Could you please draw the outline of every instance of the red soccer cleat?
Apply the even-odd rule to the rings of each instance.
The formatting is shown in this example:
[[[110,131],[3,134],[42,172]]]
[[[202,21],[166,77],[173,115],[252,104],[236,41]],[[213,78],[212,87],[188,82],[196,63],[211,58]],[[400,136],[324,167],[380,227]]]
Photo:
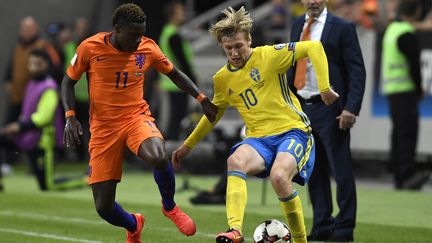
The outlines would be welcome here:
[[[170,219],[176,225],[180,232],[188,236],[194,235],[196,231],[196,226],[193,220],[177,206],[176,206],[170,211],[166,211],[162,206],[162,211],[164,215]]]
[[[137,213],[135,214],[133,214],[137,222],[137,227],[135,231],[134,232],[130,232],[126,230],[127,234],[127,239],[126,243],[141,243],[141,234],[144,224],[144,218],[141,214]]]
[[[216,237],[216,243],[241,243],[245,242],[244,238],[243,237],[239,231],[235,229],[231,229],[226,232],[219,233]]]

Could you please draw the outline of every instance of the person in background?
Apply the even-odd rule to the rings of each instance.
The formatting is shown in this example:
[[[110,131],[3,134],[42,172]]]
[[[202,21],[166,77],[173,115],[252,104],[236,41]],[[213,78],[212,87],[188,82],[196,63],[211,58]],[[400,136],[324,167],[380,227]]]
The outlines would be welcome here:
[[[420,21],[416,21],[413,25],[415,26],[416,30],[421,31],[428,31],[432,30],[432,1],[430,0],[420,0],[421,2],[422,12]]]
[[[79,187],[86,185],[86,179],[83,175],[76,178],[60,178],[56,179],[54,176],[54,148],[56,144],[62,144],[61,135],[63,132],[63,122],[59,108],[59,103],[58,86],[49,73],[51,62],[50,57],[45,50],[35,49],[29,53],[28,66],[29,73],[31,78],[27,85],[19,119],[8,124],[0,129],[0,150],[8,149],[14,151],[18,148],[20,150],[26,152],[29,158],[32,170],[36,177],[40,190],[55,190]]]
[[[38,24],[34,18],[29,15],[21,20],[20,24],[18,41],[13,49],[6,72],[5,80],[5,89],[8,96],[8,102],[5,120],[5,124],[12,122],[17,120],[21,111],[24,94],[27,84],[30,79],[30,74],[28,68],[28,63],[29,53],[34,49],[44,49],[49,53],[52,63],[58,64],[60,62],[60,58],[52,45],[40,37],[40,33]],[[4,157],[5,162],[13,162],[17,157],[9,151],[5,151],[3,155],[0,156]]]
[[[56,54],[59,58],[59,62],[53,62],[51,67],[50,74],[54,79],[59,86],[64,75],[64,65],[65,61],[64,46],[71,38],[70,28],[65,23],[61,22],[54,22],[49,24],[48,23],[47,32],[47,38]]]
[[[30,16],[23,19],[20,24],[19,40],[13,50],[6,73],[5,82],[6,80],[6,91],[8,92],[10,101],[8,106],[8,110],[6,118],[6,123],[16,121],[20,113],[25,90],[27,83],[30,79],[30,74],[28,68],[28,60],[30,52],[34,49],[44,49],[49,53],[52,63],[59,63],[60,59],[58,55],[55,51],[52,45],[51,45],[40,37],[38,24],[33,17]]]
[[[193,52],[189,42],[180,35],[178,28],[185,22],[186,18],[185,7],[181,2],[173,1],[166,6],[165,12],[165,16],[168,22],[163,28],[159,41],[159,43],[161,50],[173,63],[177,67],[194,81],[197,80],[193,70]],[[170,108],[168,120],[168,128],[164,136],[167,140],[178,140],[181,121],[186,117],[188,109],[188,95],[180,90],[166,75],[161,75],[159,89],[168,93]]]
[[[88,84],[87,75],[85,72],[81,77],[78,83],[74,87],[75,91],[76,105],[76,114],[77,118],[81,121],[83,130],[83,142],[77,146],[77,151],[78,159],[82,161],[89,159],[88,146],[88,142],[90,138],[89,127],[89,101]],[[72,37],[64,46],[65,60],[64,71],[66,72],[67,68],[71,65],[71,61],[76,51],[77,46],[83,41],[90,36],[90,28],[88,20],[84,17],[80,17],[75,20]]]
[[[371,30],[376,30],[379,24],[379,6],[378,0],[363,0],[361,3],[361,13],[360,18],[359,20],[363,27],[367,28]]]
[[[316,140],[316,158],[315,167],[308,184],[309,193],[313,209],[313,226],[307,240],[314,241],[353,241],[357,207],[356,187],[352,164],[350,145],[350,130],[353,126],[360,111],[365,87],[366,74],[362,54],[354,24],[336,16],[327,11],[327,0],[301,0],[307,12],[294,21],[291,31],[291,41],[299,41],[312,40],[321,41],[327,56],[331,85],[341,97],[332,106],[326,106],[320,96],[318,81],[315,71],[316,67],[307,59],[297,61],[294,67],[289,70],[288,77],[290,86],[297,95],[303,110],[311,120],[312,131]],[[336,195],[339,211],[335,218],[332,214],[333,210],[332,192],[330,180],[331,174],[334,178],[336,183]]]
[[[272,0],[272,9],[270,17],[270,23],[268,23],[263,27],[265,31],[264,32],[266,36],[266,44],[276,44],[283,43],[287,42],[288,38],[288,26],[287,26],[289,15],[287,6],[286,1],[282,0]]]
[[[421,82],[420,46],[419,41],[415,33],[415,28],[413,24],[421,18],[421,6],[419,1],[415,0],[402,0],[399,6],[399,18],[395,19],[387,28],[383,37],[382,52],[382,71],[383,83],[382,88],[383,94],[387,96],[389,102],[391,119],[393,126],[391,136],[391,159],[392,169],[394,176],[395,189],[407,189],[416,190],[420,189],[429,178],[430,172],[418,170],[415,165],[415,157],[417,145],[419,122],[419,103],[423,96],[423,92]]]

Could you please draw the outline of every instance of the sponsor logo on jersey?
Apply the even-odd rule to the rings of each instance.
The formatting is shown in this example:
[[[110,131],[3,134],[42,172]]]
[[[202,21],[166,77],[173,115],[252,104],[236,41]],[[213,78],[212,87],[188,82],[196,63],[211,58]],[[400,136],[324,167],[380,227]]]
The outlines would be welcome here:
[[[235,92],[233,90],[229,88],[228,92],[228,96],[229,96]]]
[[[70,62],[71,65],[73,66],[75,63],[77,59],[77,54],[76,52]]]
[[[274,45],[274,49],[276,50],[280,50],[284,48],[286,45],[287,44],[284,43],[280,44]]]
[[[148,121],[146,121],[147,125],[151,127],[149,128],[154,128],[154,126],[152,122]]]

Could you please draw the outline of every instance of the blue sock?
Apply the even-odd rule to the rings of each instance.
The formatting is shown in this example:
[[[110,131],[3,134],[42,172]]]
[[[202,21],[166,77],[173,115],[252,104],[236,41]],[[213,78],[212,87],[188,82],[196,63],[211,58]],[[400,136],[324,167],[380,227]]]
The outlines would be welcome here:
[[[123,227],[127,229],[127,230],[131,232],[135,231],[137,227],[137,223],[135,217],[131,214],[127,213],[118,203],[114,202],[114,204],[113,208],[109,211],[98,212],[101,217],[111,224],[117,226]]]
[[[153,169],[153,175],[156,183],[157,183],[162,199],[162,203],[165,210],[168,211],[172,210],[175,206],[176,205],[174,201],[175,187],[175,179],[174,172],[172,166],[170,162],[168,162],[168,164],[165,170],[161,171],[159,171],[155,169]]]

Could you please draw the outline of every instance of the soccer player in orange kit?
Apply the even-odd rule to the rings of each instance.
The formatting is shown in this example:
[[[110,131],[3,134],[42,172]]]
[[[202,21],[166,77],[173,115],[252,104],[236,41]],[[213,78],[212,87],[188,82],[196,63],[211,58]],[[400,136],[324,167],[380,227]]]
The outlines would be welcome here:
[[[118,7],[113,14],[113,31],[99,33],[87,39],[81,43],[62,82],[61,93],[66,114],[66,123],[64,141],[67,147],[73,147],[80,142],[79,135],[83,134],[81,126],[75,115],[74,86],[84,72],[88,75],[90,101],[90,127],[91,137],[89,145],[90,158],[89,169],[89,183],[92,188],[95,206],[98,213],[102,218],[111,224],[126,228],[127,232],[127,242],[141,242],[141,233],[145,218],[140,214],[131,214],[123,210],[119,204],[115,202],[116,185],[121,180],[123,151],[126,146],[144,160],[150,162],[153,167],[153,174],[162,197],[162,211],[164,215],[171,219],[181,232],[186,235],[192,235],[196,232],[195,222],[174,203],[175,181],[173,170],[170,162],[168,161],[163,137],[153,122],[148,104],[143,98],[144,73],[151,66],[167,76],[180,88],[197,99],[201,103],[204,113],[211,122],[215,120],[217,109],[187,76],[175,68],[172,64],[163,54],[156,43],[152,40],[144,36],[146,25],[146,17],[142,9],[134,4],[125,4]]]

